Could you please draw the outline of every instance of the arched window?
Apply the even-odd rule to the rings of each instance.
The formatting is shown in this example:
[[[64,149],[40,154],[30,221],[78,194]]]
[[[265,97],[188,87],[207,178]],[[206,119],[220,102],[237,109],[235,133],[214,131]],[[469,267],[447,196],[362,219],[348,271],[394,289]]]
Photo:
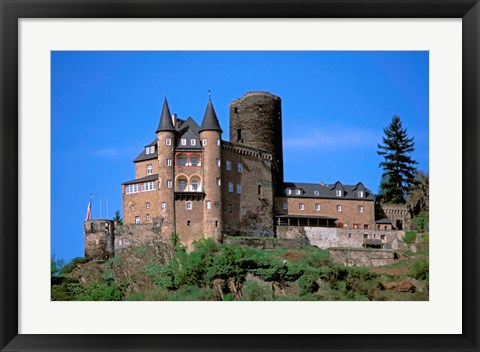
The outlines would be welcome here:
[[[190,180],[190,191],[195,192],[200,192],[201,190],[201,181],[199,177],[197,176],[192,176]]]
[[[186,166],[187,164],[187,159],[186,155],[185,155],[182,154],[177,157],[177,165],[180,166]]]
[[[177,190],[183,192],[183,191],[187,191],[187,185],[188,183],[186,178],[184,177],[179,177],[177,180]]]
[[[190,162],[191,166],[200,166],[200,157],[196,154],[192,154],[190,157]]]

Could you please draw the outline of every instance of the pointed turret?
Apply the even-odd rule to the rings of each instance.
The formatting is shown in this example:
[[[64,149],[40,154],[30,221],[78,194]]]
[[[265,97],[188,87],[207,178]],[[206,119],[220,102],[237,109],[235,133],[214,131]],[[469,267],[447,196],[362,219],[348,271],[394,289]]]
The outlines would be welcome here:
[[[165,95],[165,98],[163,106],[159,124],[157,129],[156,132],[157,133],[161,131],[175,131],[175,129],[172,122],[172,119],[167,100]]]
[[[209,99],[208,103],[201,126],[199,132],[208,131],[218,131],[221,133],[223,132],[219,124],[213,105],[210,98]]]

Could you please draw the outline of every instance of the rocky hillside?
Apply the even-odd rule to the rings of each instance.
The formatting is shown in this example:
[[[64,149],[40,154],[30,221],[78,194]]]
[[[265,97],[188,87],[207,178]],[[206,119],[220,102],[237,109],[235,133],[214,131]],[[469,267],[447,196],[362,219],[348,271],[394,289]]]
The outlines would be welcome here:
[[[150,245],[126,250],[106,262],[90,262],[78,257],[52,276],[52,300],[271,300],[428,300],[428,250],[414,252],[404,251],[395,263],[386,267],[367,268],[361,267],[347,267],[333,263],[327,252],[317,248],[260,250],[242,246],[217,244],[212,240],[201,240],[195,244],[195,249],[188,254],[183,247],[163,242],[155,242]]]

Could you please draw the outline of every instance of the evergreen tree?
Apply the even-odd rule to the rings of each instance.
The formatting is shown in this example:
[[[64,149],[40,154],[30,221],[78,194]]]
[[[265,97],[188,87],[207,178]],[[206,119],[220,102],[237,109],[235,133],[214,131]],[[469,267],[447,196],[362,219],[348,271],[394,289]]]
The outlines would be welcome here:
[[[115,211],[115,217],[114,215],[113,221],[119,225],[123,225],[123,221],[120,215],[120,211],[118,210]]]
[[[407,194],[411,187],[416,184],[415,176],[416,170],[415,165],[418,163],[409,156],[414,150],[414,138],[408,138],[406,129],[402,127],[402,123],[399,116],[394,116],[389,126],[383,129],[384,131],[383,144],[378,144],[378,155],[383,156],[384,160],[379,164],[383,171],[382,179],[379,192],[382,201],[386,203],[405,204]]]

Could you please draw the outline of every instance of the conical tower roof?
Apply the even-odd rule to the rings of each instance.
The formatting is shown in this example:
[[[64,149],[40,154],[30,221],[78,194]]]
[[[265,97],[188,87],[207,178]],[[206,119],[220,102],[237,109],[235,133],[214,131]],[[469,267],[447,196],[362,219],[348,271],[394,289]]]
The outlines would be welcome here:
[[[161,131],[175,131],[175,129],[172,122],[172,119],[168,104],[166,97],[165,98],[159,124],[157,129],[156,131],[157,133]]]
[[[209,99],[202,123],[200,127],[199,132],[208,131],[218,131],[221,133],[223,132],[219,124],[211,99]]]

